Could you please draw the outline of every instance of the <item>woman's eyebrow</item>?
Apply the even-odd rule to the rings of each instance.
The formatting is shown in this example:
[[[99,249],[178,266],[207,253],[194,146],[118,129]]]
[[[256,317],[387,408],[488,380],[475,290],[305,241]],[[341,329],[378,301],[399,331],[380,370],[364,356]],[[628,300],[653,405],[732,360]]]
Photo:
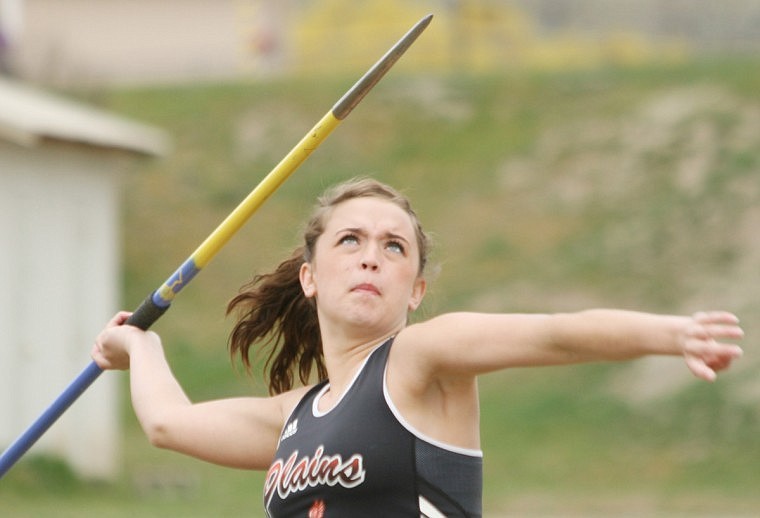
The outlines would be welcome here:
[[[398,240],[406,242],[411,242],[407,238],[402,235],[391,232],[386,232],[383,236],[384,238],[389,239]]]
[[[360,228],[356,227],[344,227],[346,228],[341,228],[336,231],[335,234],[336,236],[343,233],[351,233],[363,235],[365,235],[368,233],[366,231]]]

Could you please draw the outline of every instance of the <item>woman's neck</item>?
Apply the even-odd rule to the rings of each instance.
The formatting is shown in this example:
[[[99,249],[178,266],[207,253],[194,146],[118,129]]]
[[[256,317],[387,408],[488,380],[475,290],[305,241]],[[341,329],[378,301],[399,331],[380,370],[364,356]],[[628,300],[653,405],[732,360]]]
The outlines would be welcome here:
[[[357,371],[370,353],[377,347],[396,334],[400,330],[394,330],[381,336],[372,338],[348,337],[343,337],[339,339],[335,337],[322,337],[323,352],[330,385],[329,395],[338,397],[351,382]]]

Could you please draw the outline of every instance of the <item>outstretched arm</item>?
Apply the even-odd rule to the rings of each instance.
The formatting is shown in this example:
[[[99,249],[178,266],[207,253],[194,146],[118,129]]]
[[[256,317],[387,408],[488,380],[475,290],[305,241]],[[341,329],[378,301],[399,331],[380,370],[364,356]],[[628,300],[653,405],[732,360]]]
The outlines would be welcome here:
[[[145,332],[133,326],[123,325],[130,313],[122,312],[116,315],[98,336],[92,352],[93,358],[102,369],[130,369],[130,386],[133,408],[152,445],[177,451],[214,463],[232,467],[254,469],[267,469],[275,453],[286,409],[293,396],[288,394],[270,398],[234,398],[194,404],[188,398],[172,373],[166,360],[159,336],[153,332]]]
[[[442,315],[425,322],[408,326],[397,335],[390,355],[387,373],[388,391],[396,407],[404,418],[423,433],[440,441],[469,448],[479,448],[479,431],[477,375],[506,368],[602,361],[623,361],[649,355],[682,355],[689,369],[699,378],[712,381],[718,371],[728,368],[732,361],[741,355],[741,349],[722,341],[741,338],[743,333],[735,316],[725,312],[698,313],[691,317],[663,315],[617,310],[599,309],[575,313],[546,315],[461,313]]]
[[[663,315],[620,310],[598,309],[575,313],[546,315],[456,313],[444,315],[408,328],[409,342],[418,345],[409,349],[419,362],[417,367],[428,371],[433,376],[469,376],[515,366],[549,365],[601,361],[621,361],[648,355],[681,355],[692,372],[701,379],[713,382],[717,372],[725,369],[743,353],[738,346],[722,342],[742,338],[743,332],[736,317],[731,313],[719,311],[698,313],[690,317]]]

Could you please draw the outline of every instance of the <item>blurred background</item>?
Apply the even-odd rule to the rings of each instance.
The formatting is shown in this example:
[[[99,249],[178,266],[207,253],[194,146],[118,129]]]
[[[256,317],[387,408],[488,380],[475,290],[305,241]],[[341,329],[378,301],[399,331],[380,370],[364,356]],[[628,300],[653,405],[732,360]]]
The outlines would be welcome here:
[[[356,175],[371,175],[406,191],[435,242],[431,288],[416,320],[449,310],[548,312],[610,307],[684,314],[718,307],[738,313],[747,332],[744,358],[713,385],[695,381],[679,359],[508,371],[481,378],[486,516],[757,516],[760,512],[760,363],[757,352],[760,275],[760,2],[752,0],[579,0],[572,2],[540,0],[277,0],[0,0],[0,385],[0,448],[9,445],[88,362],[91,340],[116,308],[132,309],[158,287],[363,73],[423,15],[435,14],[431,25],[376,88],[181,295],[157,325],[178,378],[193,400],[266,393],[259,369],[250,378],[227,356],[225,304],[254,273],[268,271],[295,247],[312,202],[325,187]],[[105,373],[0,483],[0,516],[262,516],[262,475],[219,468],[150,447],[134,419],[124,373]]]

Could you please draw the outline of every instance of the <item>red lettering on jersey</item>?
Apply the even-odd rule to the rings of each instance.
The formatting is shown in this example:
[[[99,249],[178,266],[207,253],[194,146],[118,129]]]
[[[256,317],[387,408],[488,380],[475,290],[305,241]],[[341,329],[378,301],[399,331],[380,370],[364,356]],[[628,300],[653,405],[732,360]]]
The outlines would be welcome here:
[[[324,500],[316,500],[310,509],[308,514],[308,518],[324,518],[326,508]]]
[[[315,487],[321,485],[335,486],[337,484],[347,488],[356,487],[364,481],[366,473],[363,466],[363,457],[357,453],[344,461],[341,455],[324,455],[324,446],[320,445],[316,450],[313,456],[304,456],[298,460],[298,450],[294,451],[286,461],[279,459],[275,460],[268,471],[264,487],[265,499],[267,507],[276,492],[282,499],[286,499],[291,493],[303,490],[308,487]]]

